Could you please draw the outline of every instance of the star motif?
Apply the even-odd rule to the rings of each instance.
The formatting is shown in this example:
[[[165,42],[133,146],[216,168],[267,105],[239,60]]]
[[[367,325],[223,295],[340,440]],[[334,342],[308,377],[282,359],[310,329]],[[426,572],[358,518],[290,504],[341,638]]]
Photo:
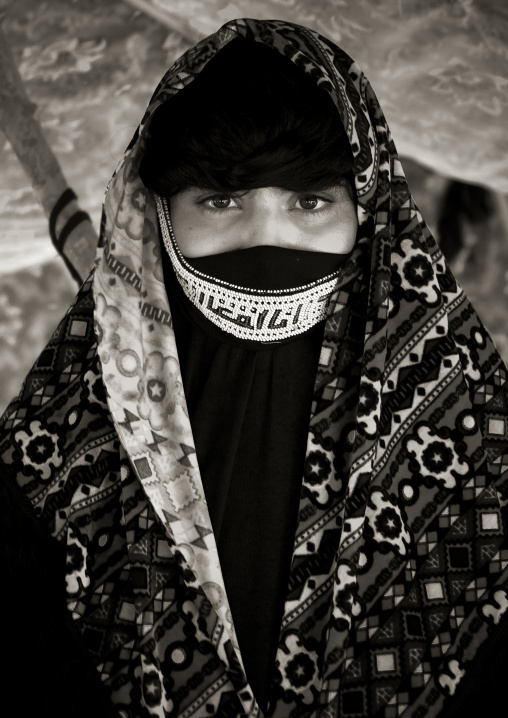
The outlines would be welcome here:
[[[421,265],[419,266],[414,266],[413,269],[415,274],[420,277],[423,277],[425,272],[423,267]]]
[[[145,692],[148,694],[152,695],[156,695],[157,691],[157,685],[153,682],[147,682],[145,685]]]
[[[165,391],[165,387],[163,383],[157,380],[153,380],[149,383],[148,388],[149,395],[151,399],[160,400],[164,395]]]

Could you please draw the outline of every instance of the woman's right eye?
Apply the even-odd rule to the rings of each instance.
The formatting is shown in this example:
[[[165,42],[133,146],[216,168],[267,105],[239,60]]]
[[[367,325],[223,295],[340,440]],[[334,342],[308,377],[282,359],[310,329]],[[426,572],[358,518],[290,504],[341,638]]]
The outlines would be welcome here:
[[[234,200],[231,196],[227,195],[216,195],[205,200],[205,205],[211,208],[219,210],[223,209],[227,209],[233,206],[238,206],[234,204]]]

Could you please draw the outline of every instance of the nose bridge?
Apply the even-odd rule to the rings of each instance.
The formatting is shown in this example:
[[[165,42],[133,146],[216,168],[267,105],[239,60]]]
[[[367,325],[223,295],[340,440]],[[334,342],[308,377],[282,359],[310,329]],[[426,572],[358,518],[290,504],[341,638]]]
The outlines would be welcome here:
[[[287,234],[288,229],[285,214],[280,205],[280,201],[276,196],[259,194],[252,206],[249,220],[248,242],[250,246],[267,245],[277,245],[282,243]]]

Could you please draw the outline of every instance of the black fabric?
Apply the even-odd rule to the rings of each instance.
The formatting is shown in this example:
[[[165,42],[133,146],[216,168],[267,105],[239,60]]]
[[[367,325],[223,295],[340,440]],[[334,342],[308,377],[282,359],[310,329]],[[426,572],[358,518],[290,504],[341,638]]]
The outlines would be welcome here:
[[[0,462],[0,563],[2,567],[2,585],[0,608],[3,618],[1,683],[4,696],[14,715],[23,718],[36,716],[58,718],[114,718],[117,714],[103,686],[91,656],[84,646],[80,635],[66,606],[66,553],[64,548],[34,516],[33,509],[14,478],[12,468]]]
[[[244,287],[259,289],[289,289],[303,286],[331,274],[344,265],[350,255],[291,249],[275,246],[257,246],[249,248],[200,257],[185,259],[195,269],[218,279]]]
[[[198,459],[229,600],[248,679],[259,704],[265,709],[287,588],[303,471],[314,381],[322,340],[324,320],[304,334],[271,345],[236,338],[215,326],[186,298],[178,283],[168,256],[164,254],[165,279],[171,308],[184,387]],[[196,269],[229,281],[240,280],[253,288],[280,288],[306,283],[334,271],[345,259],[339,255],[301,252],[272,247],[257,247],[251,249],[188,260]]]
[[[441,712],[439,718],[464,718],[482,716],[486,718],[508,718],[508,700],[506,690],[508,678],[508,617],[506,613],[499,624],[489,627],[489,638],[470,662],[466,666],[466,674],[459,684],[456,694],[447,699]]]

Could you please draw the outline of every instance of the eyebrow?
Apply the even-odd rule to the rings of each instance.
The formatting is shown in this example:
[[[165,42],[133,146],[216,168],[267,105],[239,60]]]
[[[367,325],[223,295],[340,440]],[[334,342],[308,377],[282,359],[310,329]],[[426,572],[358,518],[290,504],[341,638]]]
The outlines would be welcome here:
[[[234,191],[227,189],[218,189],[210,187],[194,186],[187,189],[190,191],[194,191],[197,193],[223,193],[229,196],[238,197],[243,196],[247,194],[253,190]]]

